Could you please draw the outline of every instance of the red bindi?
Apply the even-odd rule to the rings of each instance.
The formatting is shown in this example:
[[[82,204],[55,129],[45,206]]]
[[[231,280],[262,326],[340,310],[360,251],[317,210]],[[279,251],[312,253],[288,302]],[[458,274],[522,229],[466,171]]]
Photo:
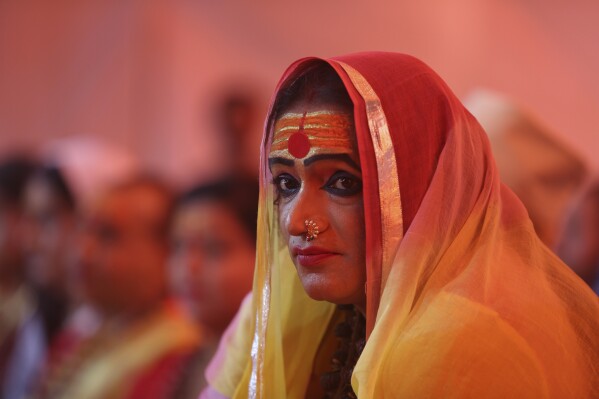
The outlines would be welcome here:
[[[308,153],[311,147],[310,142],[307,136],[304,132],[304,124],[307,112],[304,112],[300,124],[298,132],[291,135],[288,140],[288,150],[290,154],[296,158],[300,159],[305,157]]]
[[[308,138],[305,134],[297,132],[293,134],[288,141],[288,150],[290,154],[296,158],[300,159],[305,157],[308,153],[310,149],[310,143]]]

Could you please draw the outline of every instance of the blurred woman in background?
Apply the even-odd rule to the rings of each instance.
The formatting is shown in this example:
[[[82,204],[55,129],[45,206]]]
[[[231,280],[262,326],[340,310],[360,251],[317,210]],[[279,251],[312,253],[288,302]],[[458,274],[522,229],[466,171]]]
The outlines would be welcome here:
[[[236,313],[243,299],[251,289],[255,255],[255,242],[258,196],[258,182],[250,177],[232,177],[196,186],[182,195],[177,203],[171,233],[173,246],[170,268],[175,291],[187,306],[203,332],[203,343],[198,351],[190,360],[177,396],[181,398],[196,398],[205,384],[203,377],[204,368],[214,351],[219,338]]]
[[[28,218],[27,261],[28,275],[39,298],[51,347],[49,362],[53,363],[76,346],[80,340],[92,334],[99,324],[98,316],[87,304],[82,295],[81,283],[75,266],[80,250],[81,220],[98,199],[111,186],[128,179],[138,170],[137,161],[131,154],[119,147],[93,136],[73,136],[49,142],[42,150],[42,164],[27,184],[25,199],[25,207]]]
[[[583,194],[572,203],[562,236],[557,246],[556,253],[565,262],[599,295],[599,181],[595,181],[587,187]]]
[[[49,343],[62,327],[73,298],[68,291],[72,287],[71,268],[76,250],[78,222],[75,199],[61,171],[54,167],[45,166],[39,168],[27,185],[25,200],[25,206],[28,218],[28,238],[27,242],[28,274],[37,294],[44,319]]]
[[[27,182],[36,167],[28,157],[13,155],[0,160],[0,399],[20,398],[30,393],[37,380],[46,351],[46,339],[43,318],[39,311],[38,302],[26,276],[25,255],[26,229],[24,229],[25,212],[23,202]]]

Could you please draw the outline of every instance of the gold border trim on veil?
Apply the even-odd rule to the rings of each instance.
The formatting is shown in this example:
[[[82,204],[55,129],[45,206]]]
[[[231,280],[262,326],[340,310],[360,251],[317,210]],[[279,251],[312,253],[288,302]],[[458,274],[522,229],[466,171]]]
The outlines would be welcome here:
[[[385,285],[386,280],[398,246],[403,237],[403,221],[397,164],[393,145],[386,117],[380,99],[365,78],[354,68],[342,62],[337,61],[347,74],[354,86],[365,102],[368,123],[376,158],[381,216],[382,251],[381,290]]]

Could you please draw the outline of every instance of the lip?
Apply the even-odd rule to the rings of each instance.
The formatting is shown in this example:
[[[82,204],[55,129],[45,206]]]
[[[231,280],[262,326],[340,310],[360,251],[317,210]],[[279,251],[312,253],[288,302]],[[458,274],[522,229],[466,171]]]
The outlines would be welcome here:
[[[298,263],[302,266],[309,267],[316,266],[325,260],[330,258],[339,254],[328,249],[315,246],[305,247],[306,248],[294,247],[292,249],[292,256],[296,258]]]

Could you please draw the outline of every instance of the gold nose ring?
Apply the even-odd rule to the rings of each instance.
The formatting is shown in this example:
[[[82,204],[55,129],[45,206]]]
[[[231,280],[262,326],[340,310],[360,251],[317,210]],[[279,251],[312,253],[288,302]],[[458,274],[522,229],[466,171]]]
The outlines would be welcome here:
[[[306,231],[305,235],[306,241],[311,241],[317,238],[317,237],[319,233],[319,228],[317,224],[312,220],[310,219],[306,219],[305,221]]]

